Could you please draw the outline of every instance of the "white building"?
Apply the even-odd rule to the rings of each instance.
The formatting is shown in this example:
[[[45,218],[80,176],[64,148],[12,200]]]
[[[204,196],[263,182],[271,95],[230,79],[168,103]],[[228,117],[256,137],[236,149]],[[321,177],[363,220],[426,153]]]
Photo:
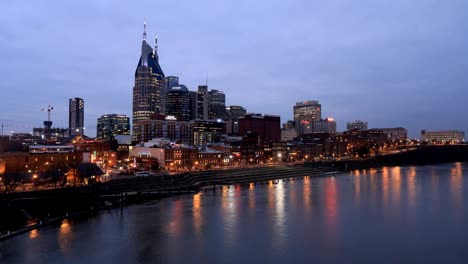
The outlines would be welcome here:
[[[433,142],[440,143],[462,143],[465,141],[464,138],[464,132],[462,131],[453,130],[437,131],[430,131],[422,130],[421,133],[421,141]]]

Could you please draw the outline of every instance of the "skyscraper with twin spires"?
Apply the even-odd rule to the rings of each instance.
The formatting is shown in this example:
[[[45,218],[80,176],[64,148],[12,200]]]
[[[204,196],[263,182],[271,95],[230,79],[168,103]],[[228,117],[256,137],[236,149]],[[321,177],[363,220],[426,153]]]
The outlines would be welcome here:
[[[154,50],[147,42],[146,23],[145,21],[140,59],[137,66],[135,74],[135,84],[133,88],[133,97],[132,140],[137,140],[140,130],[137,124],[140,121],[150,119],[151,115],[156,114],[165,114],[165,88],[165,76],[159,64],[159,60],[157,50],[157,36],[155,39],[155,45]]]

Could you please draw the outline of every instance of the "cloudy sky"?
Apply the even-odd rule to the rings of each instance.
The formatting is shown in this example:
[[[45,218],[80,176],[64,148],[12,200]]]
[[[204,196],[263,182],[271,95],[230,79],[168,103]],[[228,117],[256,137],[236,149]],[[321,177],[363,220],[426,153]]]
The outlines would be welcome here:
[[[160,63],[166,75],[175,75],[192,90],[204,82],[207,73],[209,88],[225,91],[228,105],[243,105],[251,112],[281,115],[282,123],[292,118],[292,108],[295,102],[314,99],[321,101],[324,117],[335,117],[339,130],[344,130],[347,121],[359,119],[368,121],[370,127],[406,127],[412,136],[418,136],[421,129],[453,129],[468,130],[468,103],[468,0],[358,0],[266,0],[262,1],[242,0],[222,1],[216,0],[114,1],[100,0],[78,1],[31,1],[1,0],[0,5],[0,122],[5,123],[5,134],[14,131],[31,131],[33,126],[41,126],[47,115],[39,110],[50,104],[55,107],[52,117],[55,126],[68,127],[68,98],[80,97],[85,99],[85,126],[90,136],[95,136],[96,120],[101,114],[116,113],[131,115],[133,78],[140,51],[143,23],[146,18],[150,43],[158,33]]]

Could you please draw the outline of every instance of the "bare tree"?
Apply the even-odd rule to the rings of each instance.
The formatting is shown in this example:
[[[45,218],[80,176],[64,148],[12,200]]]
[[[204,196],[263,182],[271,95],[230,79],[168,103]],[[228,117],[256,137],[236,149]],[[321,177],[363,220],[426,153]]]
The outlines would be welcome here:
[[[18,175],[12,175],[14,176],[6,175],[1,175],[0,178],[0,203],[6,203],[10,202],[12,198],[12,194],[16,192],[18,188],[22,183],[20,180],[21,177]]]

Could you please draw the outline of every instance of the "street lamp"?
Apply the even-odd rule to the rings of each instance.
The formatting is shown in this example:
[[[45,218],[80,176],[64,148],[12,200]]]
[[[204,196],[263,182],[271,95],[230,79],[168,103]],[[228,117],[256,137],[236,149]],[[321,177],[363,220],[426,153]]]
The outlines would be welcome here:
[[[281,162],[282,154],[280,153],[277,154],[278,158],[278,161]]]

